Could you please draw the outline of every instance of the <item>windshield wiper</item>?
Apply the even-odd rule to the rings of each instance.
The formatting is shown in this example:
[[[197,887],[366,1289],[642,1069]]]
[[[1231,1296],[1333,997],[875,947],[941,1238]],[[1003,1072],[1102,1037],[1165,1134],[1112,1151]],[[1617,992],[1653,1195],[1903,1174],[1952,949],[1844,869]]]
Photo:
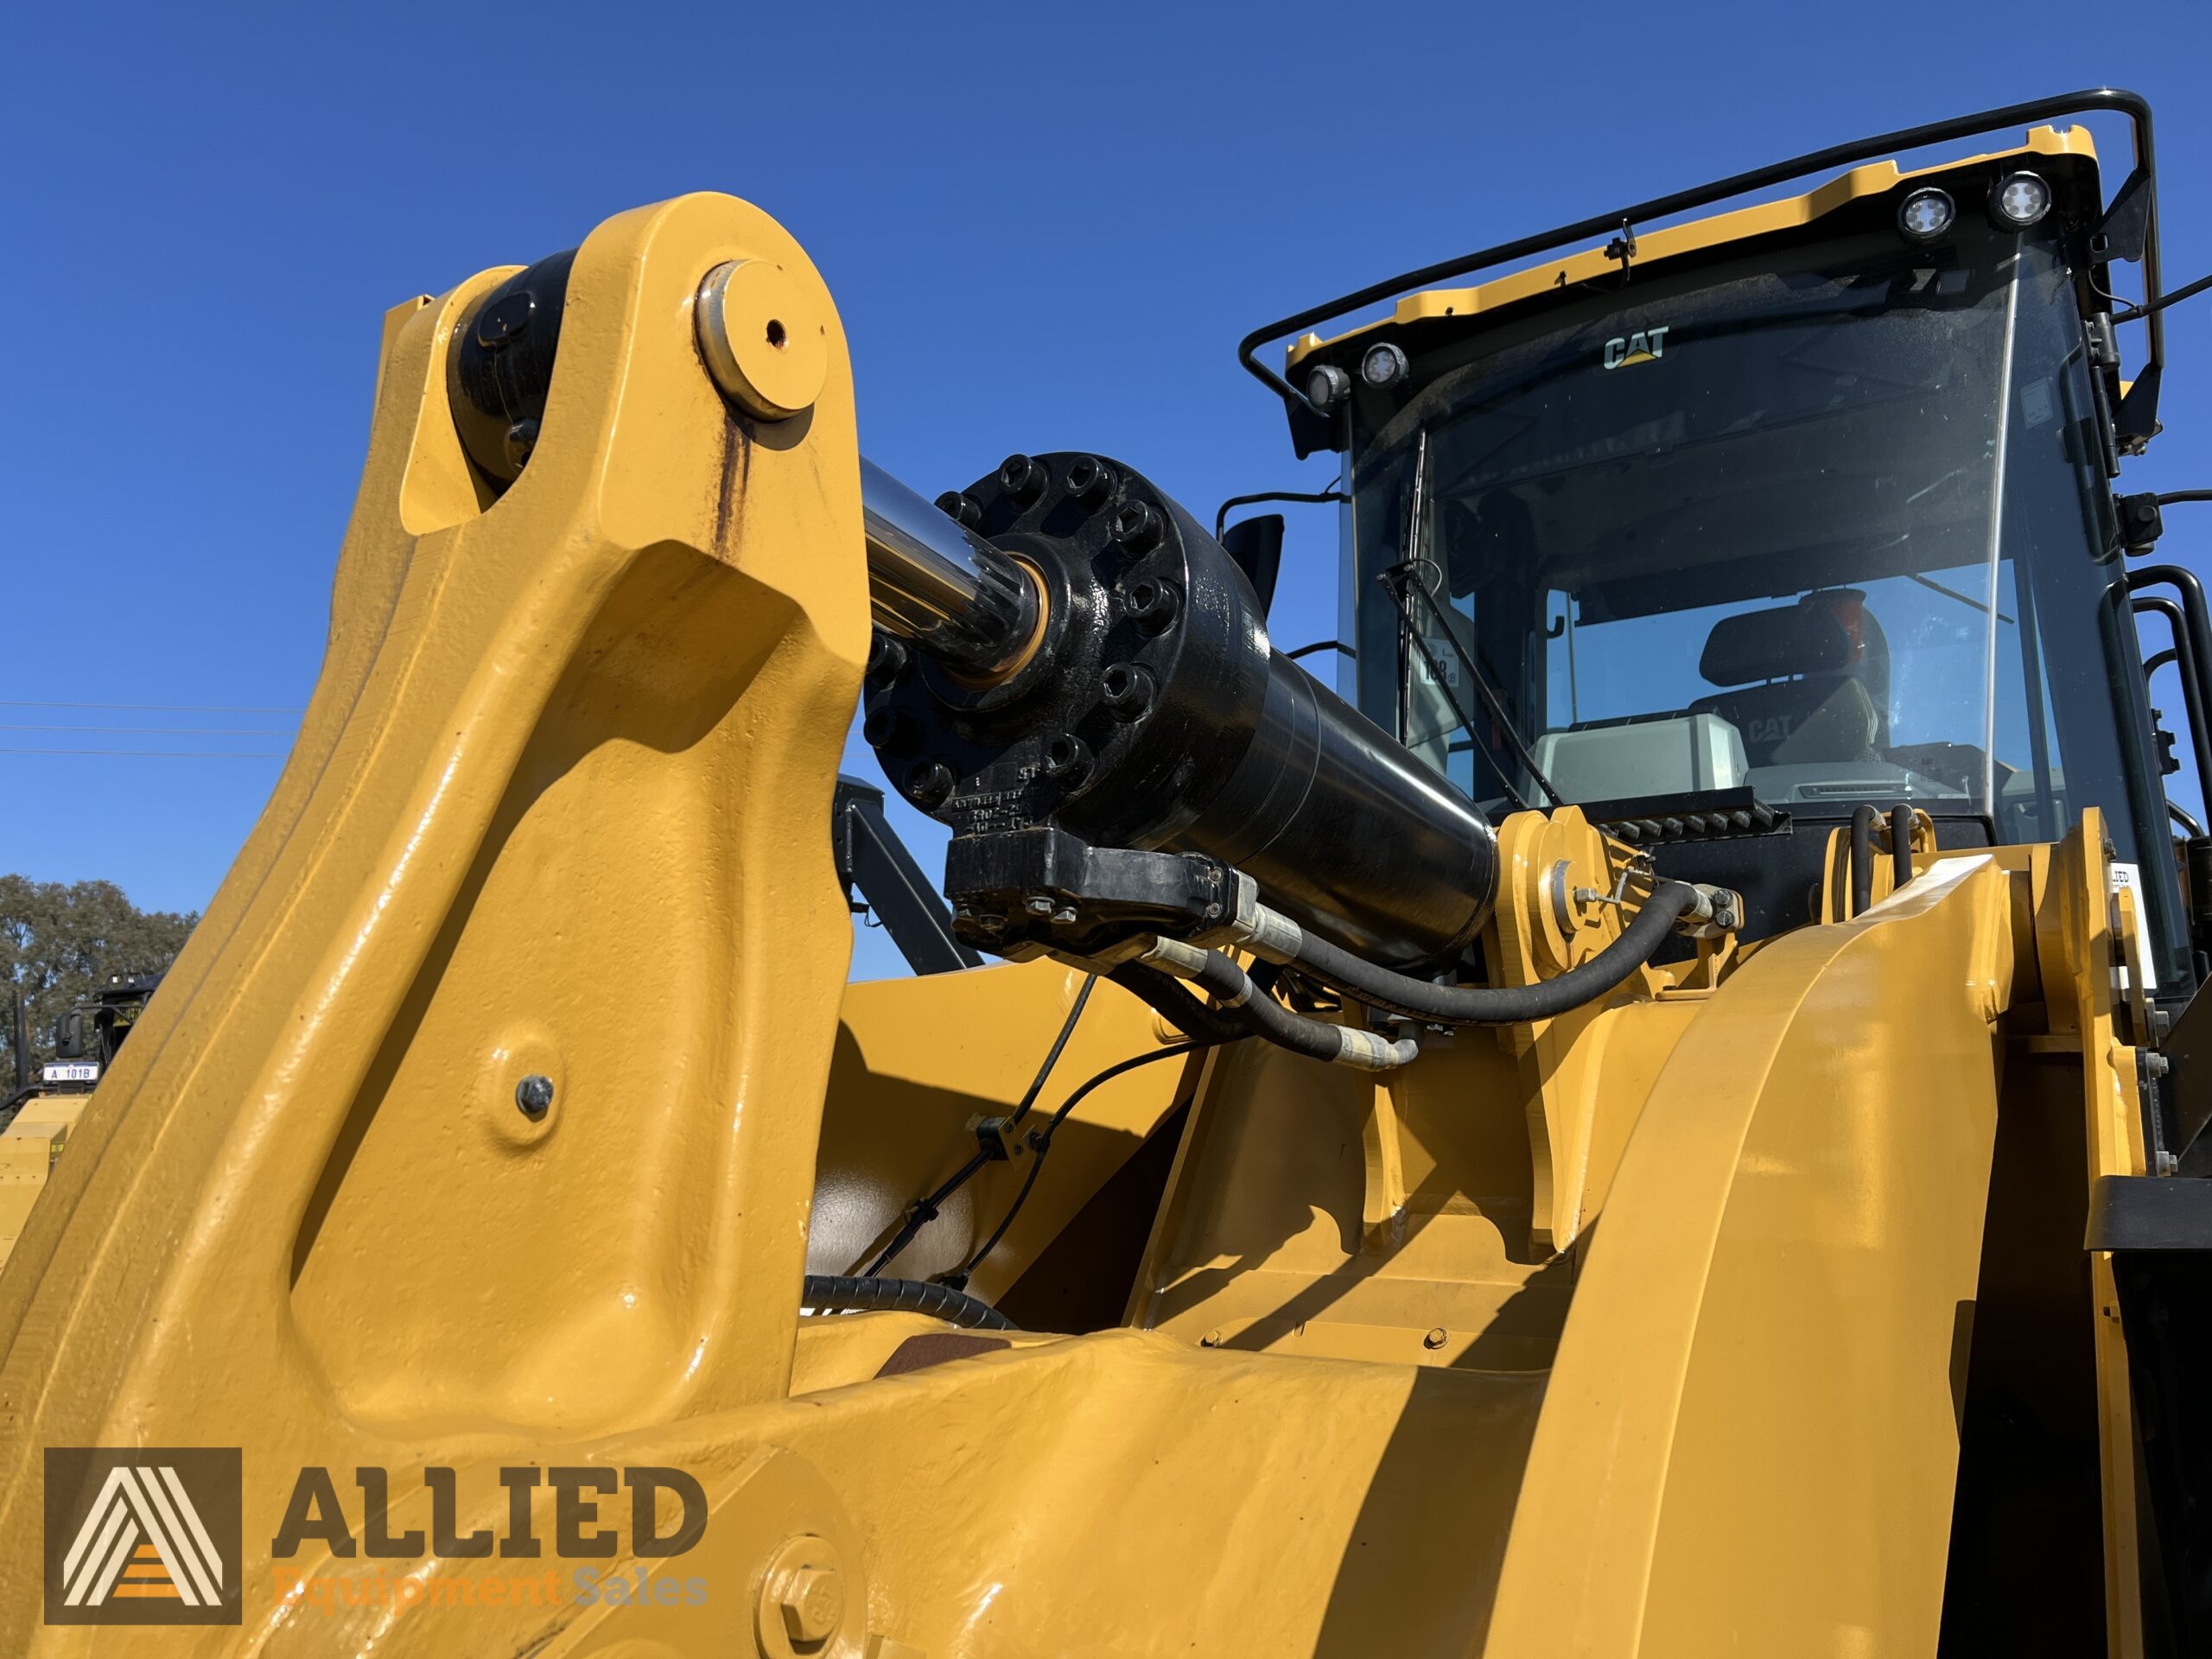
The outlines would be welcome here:
[[[1512,805],[1520,810],[1533,810],[1518,791],[1510,775],[1480,738],[1471,717],[1460,703],[1412,611],[1413,596],[1418,594],[1468,674],[1492,720],[1522,766],[1556,806],[1567,804],[1561,794],[1541,770],[1504,709],[1502,701],[1419,579],[1420,561],[1414,558],[1382,572],[1377,579],[1393,596],[1406,626],[1407,636],[1422,658],[1438,688],[1479,753],[1497,776]]]
[[[1994,611],[1982,601],[1923,575],[1908,572],[1907,575],[1910,581],[1984,613],[1994,615],[2000,622],[2017,626],[2016,619],[1999,611]]]

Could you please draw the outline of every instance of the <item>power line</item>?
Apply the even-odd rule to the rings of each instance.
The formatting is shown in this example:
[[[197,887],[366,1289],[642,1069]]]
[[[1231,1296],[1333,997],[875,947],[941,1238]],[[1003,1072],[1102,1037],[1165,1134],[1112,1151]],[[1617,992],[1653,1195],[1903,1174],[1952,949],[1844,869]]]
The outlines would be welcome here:
[[[213,705],[187,705],[0,699],[0,708],[64,709],[166,712],[278,714],[299,715],[304,710],[295,707]]]
[[[207,752],[82,748],[0,747],[0,754],[59,756],[99,756],[146,758],[211,759],[285,759],[289,752]]]
[[[0,731],[126,734],[244,735],[291,735],[292,728],[148,728],[56,724],[0,724]]]

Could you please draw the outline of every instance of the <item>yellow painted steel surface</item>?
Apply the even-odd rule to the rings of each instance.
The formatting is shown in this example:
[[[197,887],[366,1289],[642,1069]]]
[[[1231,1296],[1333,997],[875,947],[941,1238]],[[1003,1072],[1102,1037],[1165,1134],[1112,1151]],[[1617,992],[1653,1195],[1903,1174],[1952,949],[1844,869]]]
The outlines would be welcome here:
[[[1595,1005],[1535,1027],[1462,1032],[1382,1079],[1242,1045],[1207,1057],[1119,1328],[1067,1338],[948,1332],[906,1314],[798,1320],[802,1265],[850,1267],[958,1144],[968,1116],[1017,1096],[1067,1008],[1071,979],[1042,965],[847,990],[848,924],[823,828],[868,632],[849,369],[834,308],[801,251],[753,207],[698,195],[610,220],[577,257],[544,436],[518,483],[497,499],[465,461],[443,399],[454,321],[500,271],[392,314],[368,464],[334,594],[329,654],[295,756],[229,881],[89,1109],[0,1281],[0,1649],[399,1655],[764,1655],[1926,1653],[1934,1647],[1958,1452],[1961,1312],[1974,1300],[2007,1041],[2074,1040],[2091,1171],[2129,1166],[2133,1072],[2112,1039],[2107,857],[2094,814],[2060,850],[1918,858],[1919,879],[1859,916],[1637,976]],[[190,1632],[41,1624],[41,1454],[48,1446],[244,1446],[243,1624]],[[557,1525],[543,1485],[512,1504],[500,1469],[688,1471],[709,1520],[675,1564],[615,1549],[592,1573],[682,1576],[676,1599],[576,1599],[561,1555],[527,1563],[276,1547],[302,1469],[386,1471],[385,1533]],[[779,265],[779,326],[817,329],[828,368],[811,406],[778,423],[732,415],[694,350],[690,299],[706,271],[740,257]],[[1602,889],[1622,855],[1568,810],[1504,826],[1505,891],[1484,949],[1503,983],[1553,976],[1618,932],[1611,906],[1554,907],[1551,872]],[[1183,1085],[1171,1060],[1096,1098],[1054,1192],[978,1284],[1010,1284],[1157,1124]],[[1160,1043],[1147,1014],[1103,987],[1059,1083]],[[2108,1525],[2121,1566],[2134,1525],[2116,1332],[2104,1342]],[[549,1113],[517,1110],[523,1075],[552,1079]],[[424,1471],[447,1470],[454,1502],[441,1519]]]
[[[0,1265],[5,1264],[76,1123],[92,1097],[88,1093],[39,1095],[25,1102],[0,1138]]]
[[[809,1270],[824,1274],[859,1273],[891,1239],[910,1204],[934,1189],[976,1150],[973,1120],[1012,1110],[1034,1077],[1083,982],[1083,974],[1044,961],[853,985],[847,990],[830,1077],[809,1245]],[[1169,1059],[1136,1070],[1090,1092],[1054,1135],[1049,1163],[1001,1247],[975,1271],[970,1290],[993,1301],[1158,1127],[1171,1107],[1183,1072]],[[1117,986],[1100,982],[1035,1107],[1038,1123],[1085,1080],[1116,1062],[1159,1050],[1170,1038],[1151,1009]],[[922,1279],[957,1268],[984,1243],[1028,1175],[1026,1161],[995,1163],[945,1203],[942,1212],[885,1271]]]

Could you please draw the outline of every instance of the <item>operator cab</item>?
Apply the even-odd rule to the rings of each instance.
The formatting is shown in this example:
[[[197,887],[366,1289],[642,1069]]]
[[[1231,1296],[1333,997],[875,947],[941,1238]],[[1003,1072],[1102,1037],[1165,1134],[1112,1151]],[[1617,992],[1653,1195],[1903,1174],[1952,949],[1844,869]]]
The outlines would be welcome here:
[[[1293,374],[1331,399],[1329,435],[1347,454],[1345,617],[1353,700],[1495,816],[1564,801],[1651,842],[1662,873],[1743,890],[1753,938],[1805,922],[1827,836],[1861,804],[1919,808],[1947,847],[2056,841],[2093,804],[2104,810],[2121,862],[2142,862],[2164,978],[2185,981],[2191,967],[2113,495],[2115,379],[2085,325],[2089,235],[2105,216],[2086,134],[2037,129],[2024,150],[1908,175],[1887,163],[1859,168],[1804,198],[1650,235],[1640,258],[1620,245],[1475,289],[1415,296],[1383,322],[1293,348]],[[2033,217],[2016,225],[1994,204],[2017,186]]]

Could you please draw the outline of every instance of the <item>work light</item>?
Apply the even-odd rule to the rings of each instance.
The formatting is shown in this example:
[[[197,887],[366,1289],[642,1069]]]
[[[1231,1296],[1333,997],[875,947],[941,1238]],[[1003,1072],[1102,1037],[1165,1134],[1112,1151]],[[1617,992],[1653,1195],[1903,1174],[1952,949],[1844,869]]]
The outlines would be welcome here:
[[[1955,206],[1949,194],[1939,188],[1929,187],[1915,190],[1904,198],[1898,211],[1899,229],[1911,241],[1925,244],[1938,240],[1950,230],[1955,217]]]
[[[1307,377],[1306,395],[1309,402],[1317,409],[1326,410],[1339,403],[1349,394],[1351,388],[1350,378],[1344,370],[1333,365],[1322,365],[1315,367]]]
[[[1991,197],[1992,217],[2002,229],[2024,230],[2040,221],[2052,206],[2052,193],[2047,182],[2036,174],[2023,171],[2010,175],[1998,181]]]
[[[1408,372],[1408,360],[1403,351],[1394,344],[1382,343],[1370,347],[1362,360],[1361,376],[1369,385],[1377,388],[1386,387],[1402,378]]]

